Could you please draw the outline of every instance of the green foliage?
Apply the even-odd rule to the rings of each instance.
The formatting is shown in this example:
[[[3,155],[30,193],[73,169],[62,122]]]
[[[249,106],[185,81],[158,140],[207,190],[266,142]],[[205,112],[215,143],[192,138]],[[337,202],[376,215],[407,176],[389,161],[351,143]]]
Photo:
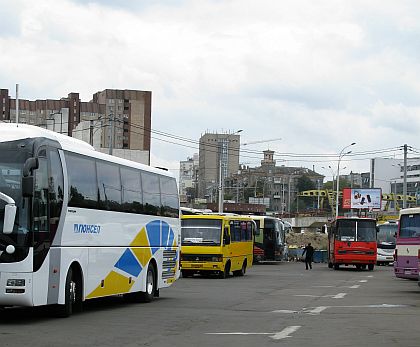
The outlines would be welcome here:
[[[302,175],[302,176],[298,178],[297,184],[297,188],[299,192],[316,189],[316,187],[313,181],[306,175]]]

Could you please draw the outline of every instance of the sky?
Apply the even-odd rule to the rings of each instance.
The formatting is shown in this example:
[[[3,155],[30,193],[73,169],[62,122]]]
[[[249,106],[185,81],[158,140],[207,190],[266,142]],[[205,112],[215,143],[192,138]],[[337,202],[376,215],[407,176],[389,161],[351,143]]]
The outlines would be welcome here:
[[[79,92],[82,101],[90,101],[93,93],[107,88],[152,90],[152,130],[166,134],[152,133],[151,165],[167,167],[178,176],[179,161],[198,153],[198,139],[206,132],[234,132],[241,129],[241,150],[240,163],[258,167],[264,149],[274,150],[278,165],[308,167],[328,177],[336,171],[338,155],[343,148],[352,143],[357,143],[344,151],[353,153],[342,158],[340,174],[369,171],[369,158],[380,156],[402,158],[401,146],[407,144],[412,147],[408,157],[418,156],[420,125],[420,9],[418,1],[394,0],[281,0],[168,0],[164,1],[116,0],[0,0],[0,88],[7,88],[14,98],[15,83],[19,83],[20,97],[26,99],[58,99],[72,92]]]

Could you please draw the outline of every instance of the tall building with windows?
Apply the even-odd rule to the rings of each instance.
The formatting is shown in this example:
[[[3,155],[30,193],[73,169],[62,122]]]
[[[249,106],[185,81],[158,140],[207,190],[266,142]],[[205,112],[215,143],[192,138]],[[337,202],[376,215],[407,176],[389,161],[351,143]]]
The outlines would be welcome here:
[[[56,100],[49,99],[43,100],[31,100],[19,99],[19,122],[38,126],[81,139],[86,141],[105,152],[109,146],[112,132],[113,136],[113,148],[116,149],[114,155],[132,158],[133,154],[126,150],[135,150],[143,153],[133,156],[146,164],[150,164],[151,126],[151,91],[129,90],[105,89],[94,94],[92,100],[88,102],[82,102],[78,93],[69,93],[67,97]],[[7,122],[16,122],[16,99],[10,98],[8,89],[0,89],[0,121]]]
[[[197,153],[192,156],[192,158],[188,158],[184,161],[180,161],[179,191],[180,197],[182,202],[190,202],[197,197],[198,179],[199,161],[199,157]]]
[[[206,198],[211,202],[217,201],[217,192],[221,182],[219,178],[221,173],[222,180],[239,171],[239,159],[240,135],[232,133],[206,133],[199,139],[199,163],[198,182],[199,198]]]

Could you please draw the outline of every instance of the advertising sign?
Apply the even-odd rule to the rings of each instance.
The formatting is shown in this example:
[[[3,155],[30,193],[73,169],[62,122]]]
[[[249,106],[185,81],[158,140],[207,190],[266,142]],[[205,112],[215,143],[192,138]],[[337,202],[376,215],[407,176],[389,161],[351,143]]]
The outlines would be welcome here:
[[[352,189],[350,188],[343,188],[343,208],[352,209],[381,209],[382,194],[380,188],[363,189],[357,188]]]

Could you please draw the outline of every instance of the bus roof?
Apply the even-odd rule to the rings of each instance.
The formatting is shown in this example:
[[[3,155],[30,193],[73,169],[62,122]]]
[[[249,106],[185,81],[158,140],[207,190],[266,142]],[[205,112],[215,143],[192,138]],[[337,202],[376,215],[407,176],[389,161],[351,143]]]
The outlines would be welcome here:
[[[121,158],[96,151],[92,146],[84,141],[62,134],[36,126],[24,124],[8,123],[0,123],[0,131],[1,137],[0,142],[6,142],[20,140],[30,138],[45,138],[57,141],[61,145],[62,149],[72,152],[119,164],[136,168],[162,175],[174,178],[175,176],[170,172],[136,162]]]
[[[248,220],[252,220],[252,218],[248,216],[242,215],[233,215],[219,214],[201,214],[199,215],[184,215],[183,214],[182,219],[213,219],[228,220],[233,219]]]
[[[420,214],[420,207],[416,207],[414,208],[409,208],[400,210],[400,215],[415,214]]]

